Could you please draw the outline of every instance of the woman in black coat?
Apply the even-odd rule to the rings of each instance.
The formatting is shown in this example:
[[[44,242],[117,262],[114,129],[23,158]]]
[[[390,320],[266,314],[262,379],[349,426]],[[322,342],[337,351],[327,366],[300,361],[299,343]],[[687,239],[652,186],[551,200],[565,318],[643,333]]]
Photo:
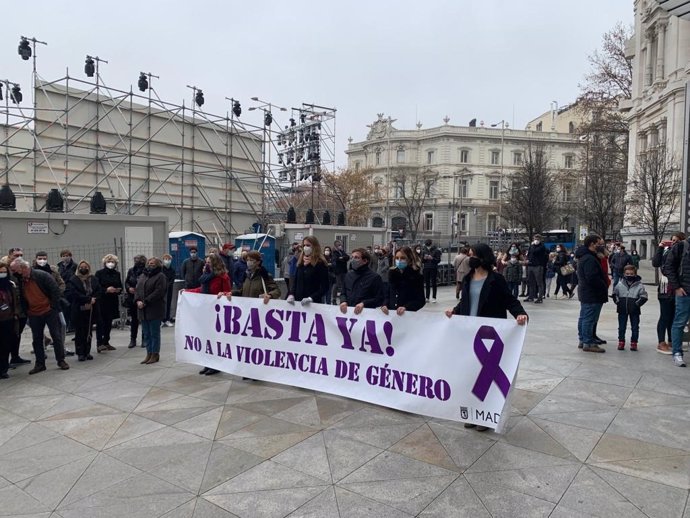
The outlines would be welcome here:
[[[307,236],[303,241],[302,251],[299,256],[297,262],[296,275],[291,279],[290,286],[290,294],[286,300],[290,303],[297,301],[301,301],[303,306],[312,302],[321,303],[329,288],[328,268],[318,240],[313,236]]]
[[[398,315],[402,315],[407,311],[416,311],[422,308],[426,302],[424,291],[424,278],[420,270],[420,266],[410,246],[403,246],[395,252],[394,266],[389,269],[387,288],[384,294],[384,301],[381,309],[385,315],[391,310],[395,310]]]
[[[100,298],[101,292],[99,283],[91,271],[89,263],[85,261],[79,261],[75,274],[69,278],[66,284],[65,296],[71,305],[71,321],[75,329],[75,347],[78,361],[92,360],[94,356],[90,355],[92,338],[92,322],[97,320],[97,308],[96,303]]]
[[[108,253],[102,260],[103,268],[95,273],[95,277],[99,284],[100,288],[101,296],[98,302],[99,309],[97,325],[97,350],[99,353],[108,350],[115,350],[116,348],[109,343],[113,320],[120,318],[120,305],[119,298],[123,288],[121,273],[117,270],[118,260],[117,256]]]
[[[152,364],[159,361],[161,324],[166,314],[167,279],[162,271],[162,262],[156,257],[148,259],[143,275],[139,277],[135,290],[134,299],[138,312],[138,317],[142,327],[142,334],[147,350],[147,356],[140,364]]]

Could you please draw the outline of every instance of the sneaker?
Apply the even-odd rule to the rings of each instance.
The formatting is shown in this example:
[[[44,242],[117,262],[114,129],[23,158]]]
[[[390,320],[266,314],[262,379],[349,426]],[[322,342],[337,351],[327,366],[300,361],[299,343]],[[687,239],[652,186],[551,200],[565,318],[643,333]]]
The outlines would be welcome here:
[[[59,366],[61,370],[69,370],[70,367],[69,366],[66,362],[67,361],[61,360],[63,361],[58,362],[58,366]]]
[[[207,376],[215,375],[216,374],[220,373],[220,371],[215,369],[209,368],[205,374]]]
[[[431,301],[433,303],[437,303],[437,299],[436,298],[432,298]]]
[[[71,350],[67,349],[65,349],[65,356],[74,356],[75,354],[75,352]]]
[[[107,346],[103,345],[99,345],[97,348],[97,352],[100,353],[104,352],[108,350]]]
[[[672,349],[670,345],[665,342],[660,342],[655,350],[659,353],[667,355],[671,355],[672,353]]]
[[[620,351],[625,350],[625,341],[623,340],[619,340],[617,349]],[[632,344],[631,347],[632,349]]]
[[[539,304],[543,303],[543,299],[541,298],[539,298],[534,301],[535,304]]]
[[[595,344],[583,344],[583,352],[603,353],[607,352],[602,348]]]
[[[171,321],[167,321],[166,324],[167,327],[174,327],[174,323]]]
[[[115,349],[117,348],[113,346],[108,343],[104,344],[103,344],[106,349],[106,350],[111,351],[117,350]]]
[[[683,357],[681,354],[674,354],[673,357],[673,362],[675,366],[682,367],[686,367]]]
[[[636,342],[632,342],[631,340],[630,349],[632,351],[638,351],[638,343]]]

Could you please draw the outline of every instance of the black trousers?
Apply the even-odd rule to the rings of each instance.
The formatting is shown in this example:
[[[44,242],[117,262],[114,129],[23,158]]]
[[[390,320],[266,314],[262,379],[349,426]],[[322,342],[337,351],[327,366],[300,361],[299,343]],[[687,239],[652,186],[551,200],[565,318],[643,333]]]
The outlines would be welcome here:
[[[59,316],[59,311],[52,309],[47,313],[39,316],[29,316],[29,323],[32,333],[32,343],[35,356],[35,365],[45,365],[46,358],[44,342],[44,330],[47,325],[52,340],[55,357],[57,363],[64,361],[65,355],[64,351],[63,332],[63,328]]]
[[[71,321],[75,329],[75,351],[78,356],[85,356],[90,354],[92,342],[91,330],[92,322],[92,314],[90,310],[81,310],[76,314],[71,315],[75,318]]]
[[[173,290],[173,282],[169,282],[167,288],[166,311],[166,315],[164,321],[171,321],[171,309]]]
[[[19,337],[17,334],[17,324],[15,320],[11,319],[12,320],[0,321],[0,374],[4,374],[8,372],[10,355],[16,346],[17,350],[19,346]]]
[[[660,309],[660,314],[657,325],[657,330],[658,342],[662,342],[666,341],[670,344],[672,340],[671,337],[671,332],[672,326],[675,316],[675,298],[672,296],[667,298],[660,297],[658,300]],[[664,339],[668,336],[668,340]]]
[[[428,300],[430,297],[430,292],[432,292],[432,298],[437,299],[437,268],[425,268],[423,271],[424,282],[425,286],[425,298]]]
[[[14,343],[11,343],[10,350],[10,356],[11,360],[15,360],[20,357],[19,352],[20,344],[21,340],[21,336],[26,326],[27,322],[27,317],[23,317],[18,319],[18,334]]]
[[[132,341],[136,341],[139,328],[138,310],[135,307],[130,313],[130,338]]]
[[[103,310],[97,316],[92,314],[92,322],[95,320],[97,324],[97,328],[96,332],[97,336],[97,345],[109,344],[112,328],[112,320],[111,315],[103,315]]]

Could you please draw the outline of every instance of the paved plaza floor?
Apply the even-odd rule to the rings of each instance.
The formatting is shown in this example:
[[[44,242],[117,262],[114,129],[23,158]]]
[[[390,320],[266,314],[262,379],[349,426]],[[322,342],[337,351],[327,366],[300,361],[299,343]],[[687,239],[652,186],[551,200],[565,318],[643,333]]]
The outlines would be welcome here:
[[[462,424],[408,414],[344,398],[265,382],[247,382],[231,375],[199,376],[197,366],[174,363],[173,328],[163,329],[162,361],[154,366],[139,365],[144,349],[127,350],[128,332],[116,331],[112,342],[118,351],[96,355],[94,362],[70,361],[72,369],[62,373],[50,362],[48,371],[31,377],[26,366],[11,372],[11,379],[0,382],[0,516],[68,518],[127,517],[135,518],[308,517],[526,517],[531,516],[690,517],[690,370],[673,367],[670,357],[655,353],[658,306],[651,286],[651,301],[643,309],[640,352],[615,351],[616,317],[612,303],[605,306],[598,333],[610,341],[605,355],[579,352],[575,330],[578,300],[547,300],[543,305],[526,305],[531,318],[507,431],[502,435],[464,429]],[[440,313],[454,302],[454,290],[442,287],[438,303],[423,309]],[[26,335],[22,355],[31,358]]]

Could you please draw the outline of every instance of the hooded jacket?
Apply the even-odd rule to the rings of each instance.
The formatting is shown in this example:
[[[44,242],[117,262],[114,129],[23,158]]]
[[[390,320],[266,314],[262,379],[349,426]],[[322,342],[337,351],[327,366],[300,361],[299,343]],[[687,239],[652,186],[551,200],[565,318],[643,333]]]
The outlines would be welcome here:
[[[617,313],[622,314],[640,314],[641,310],[641,306],[647,302],[648,296],[645,288],[641,281],[641,277],[636,275],[630,279],[623,277],[613,290],[613,300],[617,307]]]
[[[578,296],[580,302],[588,304],[602,304],[608,302],[608,288],[606,280],[607,275],[602,268],[599,259],[596,254],[583,245],[576,249],[575,255],[577,262]]]

